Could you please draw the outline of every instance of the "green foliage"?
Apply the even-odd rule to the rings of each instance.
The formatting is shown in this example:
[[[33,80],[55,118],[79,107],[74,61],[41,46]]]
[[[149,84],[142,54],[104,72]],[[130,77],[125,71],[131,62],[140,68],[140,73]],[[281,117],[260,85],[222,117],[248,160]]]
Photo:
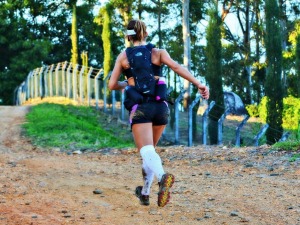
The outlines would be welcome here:
[[[210,14],[210,18],[209,23],[207,29],[207,37],[206,35],[207,42],[207,46],[205,51],[207,58],[206,78],[210,88],[210,100],[215,102],[216,104],[209,113],[210,122],[208,127],[210,139],[210,144],[217,144],[217,138],[218,134],[217,123],[218,120],[224,112],[224,101],[222,81],[222,69],[221,62],[222,58],[221,54],[222,50],[221,39],[221,20],[218,15],[217,6],[215,8],[211,9]]]
[[[104,53],[104,63],[103,67],[104,73],[104,77],[106,77],[109,73],[111,71],[112,59],[111,39],[111,15],[110,15],[112,10],[111,9],[111,5],[107,4],[106,6],[100,9],[99,13],[103,18],[103,24],[102,37]]]
[[[70,19],[71,15],[71,7],[67,8],[61,1],[54,1],[47,0],[43,1],[1,1],[0,6],[0,99],[4,100],[1,104],[9,105],[13,104],[13,99],[14,89],[23,82],[31,70],[44,65],[49,65],[64,61],[68,61],[71,57],[71,23]],[[84,4],[77,7],[78,36],[80,36],[78,50],[89,50],[89,61],[93,62],[93,66],[101,68],[103,59],[101,50],[102,48],[101,39],[99,42],[99,36],[96,36],[96,31],[100,29],[93,22],[93,6],[88,4],[93,3],[93,1],[84,1]],[[69,1],[64,3],[72,5],[75,2]]]
[[[300,140],[296,141],[292,141],[278,142],[273,145],[272,144],[272,149],[282,151],[296,151],[300,150]]]
[[[71,61],[73,64],[74,65],[78,64],[78,42],[77,25],[77,13],[76,1],[73,2],[75,2],[72,7],[72,26],[71,31],[72,49],[71,51],[72,53]]]
[[[263,63],[255,62],[252,69],[254,73],[253,74],[252,78],[253,84],[252,82],[253,93],[253,97],[252,95],[254,102],[256,102],[257,103],[261,101],[261,98],[264,94],[264,86],[266,78],[266,63]]]
[[[134,7],[134,0],[110,0],[110,4],[119,11],[119,13],[121,16],[123,24],[123,26],[127,26],[127,25],[132,18],[133,17]]]
[[[33,106],[29,114],[27,114],[27,121],[24,125],[26,135],[32,140],[34,144],[42,146],[54,147],[58,147],[65,150],[95,150],[103,148],[111,147],[115,148],[132,147],[132,141],[122,139],[122,137],[115,137],[109,132],[103,129],[103,128],[99,122],[101,116],[92,107],[78,107],[70,105],[61,105],[44,103],[39,105]]]
[[[207,37],[206,35],[207,42],[207,46],[205,52],[207,57],[206,78],[210,87],[210,99],[216,102],[220,107],[224,106],[223,95],[222,78],[221,73],[222,75],[222,71],[221,60],[222,60],[221,51],[222,47],[221,42],[221,38],[220,19],[218,15],[217,9],[213,9],[210,13],[210,19],[209,24],[207,28]],[[221,112],[214,116],[217,118],[223,113]]]
[[[206,8],[204,6],[204,1],[194,0],[189,0],[189,9],[192,23],[197,22],[204,18],[206,11],[205,13]]]
[[[282,151],[295,152],[297,152],[293,154],[289,160],[289,162],[293,162],[299,159],[300,157],[300,153],[297,153],[298,152],[296,151],[300,151],[300,142],[299,140],[297,141],[291,141],[279,142],[275,143],[272,147],[273,150]]]
[[[13,104],[13,96],[15,88],[21,84],[24,81],[31,68],[41,67],[41,59],[46,58],[49,53],[51,49],[51,45],[49,39],[42,39],[28,40],[26,36],[31,36],[30,32],[24,30],[24,32],[20,32],[19,35],[15,35],[18,31],[14,30],[4,31],[7,32],[6,38],[3,38],[2,43],[0,43],[0,99],[2,99],[4,105],[9,105]],[[30,56],[36,56],[34,57],[28,57]]]
[[[300,98],[296,98],[292,96],[289,96],[285,98],[284,97],[283,102],[282,124],[282,125],[284,129],[289,130],[295,131],[296,132],[299,127],[300,117]],[[246,108],[250,116],[257,117],[258,117],[264,122],[268,121],[267,120],[267,96],[263,97],[259,105],[247,105]]]
[[[284,98],[283,103],[284,103],[283,116],[283,126],[285,129],[296,130],[297,130],[299,125],[300,119],[300,98],[295,98],[291,96],[286,97],[288,98]]]
[[[295,78],[296,82],[295,83],[297,84],[296,91],[296,95],[299,99],[300,97],[300,84],[299,86],[300,82],[300,34],[298,34],[296,40],[296,59],[295,63],[296,71],[296,80]],[[299,31],[300,29],[300,22],[299,24]]]
[[[259,117],[260,117],[262,121],[266,122],[267,120],[267,99],[269,99],[265,96],[264,96],[261,101],[259,105],[258,106]]]
[[[287,77],[287,94],[290,95],[297,97],[300,97],[300,85],[298,85],[300,82],[300,20],[295,20],[294,23],[294,29],[289,33],[288,42],[289,46],[288,47],[283,53],[284,64],[285,68],[288,72]]]
[[[246,109],[250,117],[259,117],[259,115],[258,106],[253,104],[254,105],[246,105]]]
[[[0,1],[0,99],[4,100],[4,104],[12,104],[13,91],[34,68],[70,60],[72,45],[71,38],[72,6],[76,4],[78,43],[78,55],[83,51],[87,51],[89,56],[89,65],[100,68],[108,62],[104,57],[103,43],[101,36],[105,24],[94,23],[94,6],[101,7],[108,2],[114,5],[110,15],[111,25],[110,31],[111,39],[111,57],[113,61],[116,56],[124,47],[124,25],[133,17],[145,20],[148,26],[149,36],[148,41],[153,41],[158,47],[165,48],[175,60],[181,63],[183,58],[181,41],[182,37],[181,14],[182,2],[174,0],[148,1],[118,0],[104,1],[88,0],[80,1],[76,0],[58,1],[49,0],[39,1],[28,0],[22,1]],[[265,1],[234,1],[230,4],[225,5],[230,13],[240,13],[240,25],[244,31],[241,35],[224,28],[223,43],[222,54],[223,70],[218,76],[222,76],[223,84],[230,88],[242,98],[244,103],[248,103],[248,80],[244,68],[252,64],[254,60],[258,62],[264,61],[261,57],[265,51],[262,38],[263,30],[266,26],[264,15],[260,13],[264,8]],[[208,10],[214,2],[206,1],[190,0],[190,20],[192,61],[191,66],[194,76],[203,76],[207,73],[205,64],[207,60],[204,49],[203,37],[207,34],[202,31],[208,17]],[[300,28],[296,26],[299,17],[292,14],[300,11],[296,0],[290,0],[292,8],[281,13],[286,23],[286,29],[277,33],[283,34],[291,31],[287,50],[293,54],[288,58],[284,70],[288,78],[288,93],[299,97],[296,90],[300,88],[299,84],[299,72],[296,73],[296,58],[295,53],[296,35]],[[265,67],[261,70],[252,67],[253,94],[252,99],[256,102],[260,102],[260,96],[266,94],[263,85],[266,72]],[[247,38],[247,28],[243,26],[246,22],[246,11],[253,12],[253,25],[249,33],[253,33],[252,37]],[[249,49],[247,45],[251,39],[256,48]],[[218,1],[219,9],[222,3]],[[283,36],[284,40],[288,38]]]
[[[100,26],[94,22],[94,15],[92,9],[94,5],[85,4],[83,5],[77,6],[77,30],[79,38],[78,43],[78,54],[80,54],[84,51],[88,52],[88,65],[98,68],[103,68],[103,45],[100,36],[102,32],[102,26]]]
[[[297,154],[293,154],[289,161],[290,162],[294,162],[298,159],[300,159],[300,153],[295,153]]]
[[[266,45],[267,67],[267,77],[265,86],[265,90],[267,98],[267,116],[266,121],[269,125],[271,129],[268,129],[266,133],[267,141],[268,144],[272,144],[277,142],[281,138],[283,130],[282,123],[283,99],[283,90],[281,77],[282,69],[282,44],[279,13],[279,8],[276,0],[266,0],[266,30],[265,41]]]

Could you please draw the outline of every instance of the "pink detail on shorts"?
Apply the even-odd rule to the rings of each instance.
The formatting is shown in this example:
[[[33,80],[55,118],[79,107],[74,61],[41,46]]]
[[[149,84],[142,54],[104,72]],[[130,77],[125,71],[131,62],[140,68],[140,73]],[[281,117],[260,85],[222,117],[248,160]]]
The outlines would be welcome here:
[[[163,81],[159,80],[157,84],[159,85],[164,84],[166,84],[165,81]]]
[[[156,96],[156,100],[159,101],[160,100],[160,96]]]
[[[132,107],[132,111],[131,109],[129,120],[130,124],[132,123],[132,119],[135,112],[137,110],[138,104],[136,104]]]

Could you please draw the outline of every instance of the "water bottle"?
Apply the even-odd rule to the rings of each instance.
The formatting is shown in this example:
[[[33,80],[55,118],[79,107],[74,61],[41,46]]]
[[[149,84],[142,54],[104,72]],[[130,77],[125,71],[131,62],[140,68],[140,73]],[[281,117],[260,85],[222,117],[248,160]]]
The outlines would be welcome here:
[[[155,93],[155,97],[156,101],[165,101],[167,98],[167,86],[165,81],[165,77],[160,77],[158,81],[157,82]]]

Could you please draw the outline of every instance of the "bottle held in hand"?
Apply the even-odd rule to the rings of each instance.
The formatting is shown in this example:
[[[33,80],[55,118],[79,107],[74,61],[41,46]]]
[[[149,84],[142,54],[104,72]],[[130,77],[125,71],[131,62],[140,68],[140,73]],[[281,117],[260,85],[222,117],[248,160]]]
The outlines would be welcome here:
[[[157,81],[155,93],[155,97],[156,101],[165,101],[167,98],[167,86],[165,81],[165,77],[160,77],[158,81]]]

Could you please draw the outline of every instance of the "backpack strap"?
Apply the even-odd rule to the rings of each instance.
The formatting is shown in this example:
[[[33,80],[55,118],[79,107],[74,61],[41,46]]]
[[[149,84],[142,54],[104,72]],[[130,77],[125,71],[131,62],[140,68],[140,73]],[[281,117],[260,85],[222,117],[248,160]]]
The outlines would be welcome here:
[[[151,52],[154,47],[155,49],[155,45],[151,44],[152,43],[148,43],[145,47]],[[150,54],[151,54],[151,53],[150,52]]]
[[[131,67],[131,62],[132,54],[131,54],[133,50],[133,47],[127,47],[129,48],[125,48],[127,49],[125,50],[128,61]]]

